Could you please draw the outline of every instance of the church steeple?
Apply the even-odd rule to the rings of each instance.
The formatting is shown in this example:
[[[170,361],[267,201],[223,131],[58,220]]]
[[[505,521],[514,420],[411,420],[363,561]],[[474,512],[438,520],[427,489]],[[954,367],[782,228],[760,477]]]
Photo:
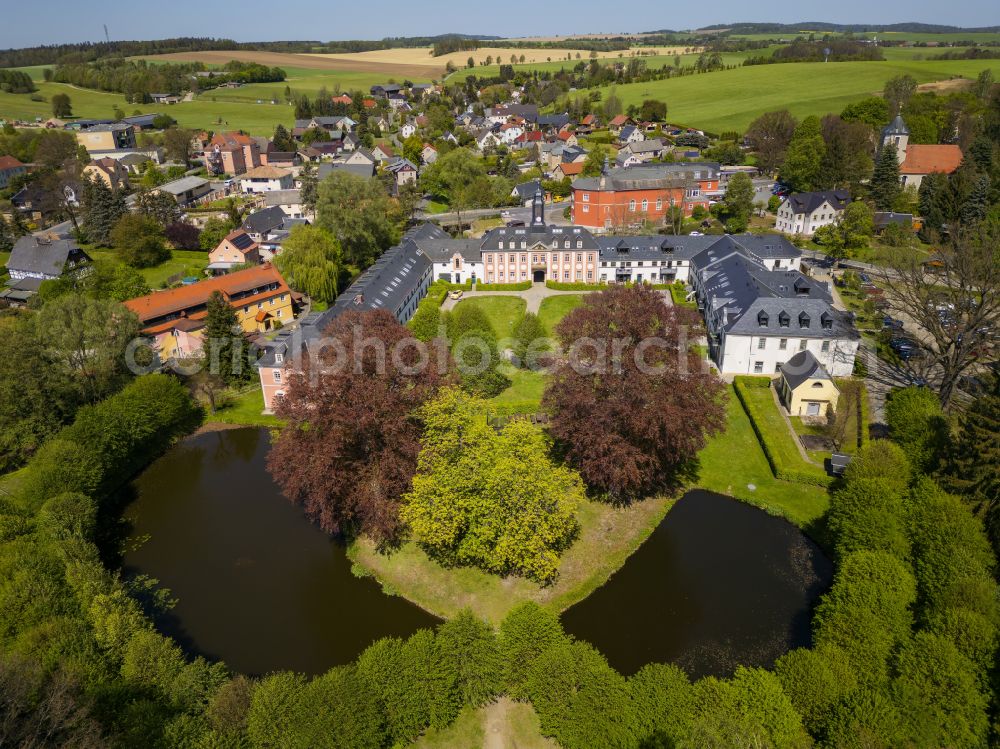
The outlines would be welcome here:
[[[910,133],[900,113],[897,114],[891,123],[882,130],[881,147],[884,147],[891,143],[895,145],[900,162],[902,162],[908,145],[908,141]]]

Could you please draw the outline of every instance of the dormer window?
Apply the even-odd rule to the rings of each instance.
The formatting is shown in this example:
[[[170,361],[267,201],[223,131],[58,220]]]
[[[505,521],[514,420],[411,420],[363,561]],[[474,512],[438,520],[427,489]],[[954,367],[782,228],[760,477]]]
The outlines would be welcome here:
[[[769,321],[769,317],[767,313],[763,310],[758,313],[757,319],[759,327],[768,327]]]
[[[833,320],[832,316],[825,312],[821,316],[821,324],[822,328],[827,330],[831,330],[833,326]]]
[[[283,354],[279,353],[275,353],[275,363],[279,364],[283,363],[284,359]]]
[[[789,327],[790,323],[790,317],[786,311],[780,311],[778,320],[779,322],[779,327],[785,328]]]
[[[800,328],[810,328],[810,316],[805,312],[800,312],[798,321]]]

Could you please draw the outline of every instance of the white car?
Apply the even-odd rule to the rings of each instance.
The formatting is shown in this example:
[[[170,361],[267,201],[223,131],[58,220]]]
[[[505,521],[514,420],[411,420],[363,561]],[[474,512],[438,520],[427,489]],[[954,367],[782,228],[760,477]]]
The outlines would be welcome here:
[[[703,232],[693,231],[689,233],[689,236],[703,236]]]

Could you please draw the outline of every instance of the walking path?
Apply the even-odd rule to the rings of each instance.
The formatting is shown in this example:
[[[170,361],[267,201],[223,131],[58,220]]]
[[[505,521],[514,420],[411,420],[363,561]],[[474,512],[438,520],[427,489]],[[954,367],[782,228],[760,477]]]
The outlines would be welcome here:
[[[591,291],[565,291],[549,289],[544,283],[534,283],[531,288],[523,291],[491,291],[463,290],[462,299],[477,297],[494,296],[514,296],[525,300],[527,304],[526,312],[538,313],[542,300],[550,296],[573,295],[592,293]],[[446,311],[452,309],[460,300],[453,299],[449,296],[442,305],[442,310]]]

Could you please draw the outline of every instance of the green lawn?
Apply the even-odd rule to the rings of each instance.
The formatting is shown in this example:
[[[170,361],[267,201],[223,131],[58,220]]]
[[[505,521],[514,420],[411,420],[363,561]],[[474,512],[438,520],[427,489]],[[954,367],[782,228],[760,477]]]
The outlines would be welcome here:
[[[568,294],[547,297],[541,302],[538,314],[539,319],[548,334],[552,335],[555,327],[563,317],[582,303],[584,294]]]
[[[206,251],[200,251],[172,250],[172,255],[170,259],[157,266],[140,270],[141,274],[152,289],[163,288],[170,277],[180,274],[184,276],[193,276],[200,279],[204,277],[204,270],[208,263],[208,256]],[[111,262],[118,262],[117,255],[113,250],[88,248],[87,252],[94,259],[105,259]]]
[[[254,382],[246,391],[238,394],[225,396],[222,400],[224,404],[213,414],[206,414],[206,424],[214,423],[253,426],[272,427],[279,427],[284,424],[278,417],[262,413],[264,408],[263,394],[258,383]]]
[[[451,725],[443,729],[430,729],[419,739],[410,745],[410,749],[482,749],[488,731],[497,743],[493,745],[507,749],[557,749],[558,745],[553,740],[542,737],[539,718],[530,703],[513,701],[503,697],[479,709],[465,707]]]
[[[0,252],[0,282],[1,282],[7,279],[8,275],[6,268],[6,264],[11,254],[10,252]]]
[[[545,374],[518,368],[506,363],[502,368],[503,373],[511,380],[511,385],[505,390],[490,400],[491,403],[502,404],[533,402],[540,404],[546,381]]]
[[[525,300],[515,296],[471,296],[460,301],[456,304],[455,309],[466,305],[479,307],[483,310],[499,339],[510,338],[517,322],[523,315],[527,305]]]
[[[730,386],[727,407],[728,422],[726,432],[712,439],[699,455],[700,469],[696,485],[712,491],[733,496],[785,517],[801,527],[809,527],[825,513],[829,500],[826,490],[820,487],[776,480],[746,414],[734,392]]]
[[[896,75],[910,74],[920,83],[959,77],[974,79],[982,69],[991,69],[996,77],[1000,77],[1000,60],[942,61],[887,60],[871,62],[817,63],[790,63],[743,67],[703,74],[617,86],[615,91],[625,105],[640,105],[644,99],[664,99],[668,104],[670,121],[718,132],[729,130],[743,131],[752,120],[764,112],[786,108],[797,117],[838,113],[850,102],[880,92],[888,79]]]

